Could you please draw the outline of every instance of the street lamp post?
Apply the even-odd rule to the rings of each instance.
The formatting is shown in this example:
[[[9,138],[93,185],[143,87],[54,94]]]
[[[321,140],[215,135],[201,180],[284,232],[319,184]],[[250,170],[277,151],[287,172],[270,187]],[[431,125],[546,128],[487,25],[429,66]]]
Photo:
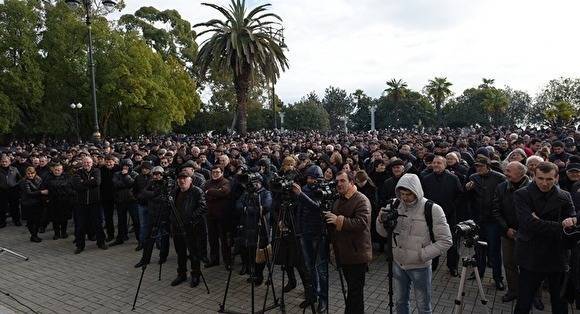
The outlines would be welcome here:
[[[283,34],[284,28],[277,29],[271,28],[273,27],[268,27],[267,29],[270,36],[271,37],[275,39],[280,45],[280,48],[284,49],[288,49],[284,41],[285,39]],[[273,80],[272,82],[272,102],[273,120],[273,125],[274,129],[277,129],[276,104],[275,101],[276,96],[275,95],[275,84]]]
[[[339,119],[340,120],[342,121],[344,125],[343,124],[345,134],[348,134],[348,126],[347,128],[348,117],[346,116],[340,116]]]
[[[369,108],[371,115],[371,131],[375,131],[375,114],[377,107],[376,105],[371,105]]]
[[[92,18],[94,13],[93,0],[64,0],[71,8],[82,8],[85,16],[85,20],[88,30],[88,65],[90,72],[91,93],[92,95],[93,109],[94,129],[93,138],[97,141],[99,141],[101,137],[98,120],[95,77],[95,67],[93,54],[92,31]],[[112,0],[100,0],[104,7],[111,9],[117,5],[116,1]]]
[[[281,120],[280,123],[280,127],[281,131],[284,131],[283,124],[284,126],[284,117],[285,113],[283,112],[279,112],[280,120]]]
[[[80,135],[79,122],[78,111],[82,108],[82,104],[80,103],[74,104],[76,103],[72,103],[71,105],[70,103],[70,107],[75,113],[77,140],[80,144]]]

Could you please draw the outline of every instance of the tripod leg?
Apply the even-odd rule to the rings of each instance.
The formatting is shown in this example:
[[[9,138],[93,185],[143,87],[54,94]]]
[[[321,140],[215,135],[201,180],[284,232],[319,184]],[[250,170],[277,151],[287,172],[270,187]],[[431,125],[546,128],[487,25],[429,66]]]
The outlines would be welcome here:
[[[207,292],[207,294],[210,294],[210,291],[205,279],[204,274],[203,276],[203,272],[200,271],[200,277],[202,278],[202,282],[203,282]]]
[[[475,275],[479,291],[480,295],[480,300],[482,304],[482,305],[486,306],[486,310],[487,309],[489,313],[489,310],[486,305],[488,301],[484,292],[480,276],[479,277],[479,273],[476,268],[475,273]]]
[[[463,309],[463,305],[462,304],[464,288],[467,272],[467,267],[463,266],[460,279],[460,283],[456,299],[455,300],[455,309],[454,313],[457,314],[462,313]]]
[[[144,274],[146,269],[146,265],[145,264],[142,268],[142,272],[140,278],[137,290],[135,295],[134,300],[132,307],[132,311],[136,309],[135,308],[136,303],[140,290]]]
[[[225,305],[230,284],[232,272],[232,268],[230,268],[228,275],[228,277],[225,291],[222,302],[220,305],[220,309],[217,311],[220,313],[224,313],[225,311]]]
[[[158,281],[161,281],[162,265],[163,264],[159,264],[159,268]]]
[[[347,299],[346,293],[343,276],[342,273],[342,268],[338,265],[338,261],[337,264],[337,270],[338,272],[341,285],[341,288],[345,304]]]

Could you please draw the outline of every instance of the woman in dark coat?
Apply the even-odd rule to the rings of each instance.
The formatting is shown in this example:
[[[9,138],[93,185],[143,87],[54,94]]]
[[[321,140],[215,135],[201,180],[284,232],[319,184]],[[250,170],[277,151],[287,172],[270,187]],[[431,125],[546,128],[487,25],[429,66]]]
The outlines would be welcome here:
[[[369,200],[371,204],[371,239],[373,243],[377,243],[378,245],[379,252],[384,251],[384,241],[382,237],[376,232],[376,228],[375,226],[379,210],[377,188],[374,183],[369,177],[365,170],[358,170],[355,175],[355,180],[357,187],[358,191],[364,194]]]
[[[42,215],[42,196],[48,194],[48,190],[41,190],[42,180],[36,173],[35,167],[26,167],[25,177],[20,181],[21,197],[21,204],[23,217],[27,222],[27,226],[30,233],[31,234],[30,241],[38,243],[42,241],[38,236],[38,231],[41,223]]]
[[[71,217],[73,200],[75,193],[72,187],[71,179],[68,174],[64,174],[63,167],[60,163],[56,163],[51,166],[51,171],[43,185],[48,191],[49,203],[49,213],[50,219],[53,223],[54,235],[53,239],[56,240],[60,238],[64,239],[68,238],[67,227],[68,221]]]

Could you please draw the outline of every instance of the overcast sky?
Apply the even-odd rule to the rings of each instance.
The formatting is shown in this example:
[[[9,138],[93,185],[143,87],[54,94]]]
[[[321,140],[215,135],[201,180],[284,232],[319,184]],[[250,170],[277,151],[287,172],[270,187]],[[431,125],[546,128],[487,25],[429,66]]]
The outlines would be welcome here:
[[[325,88],[331,85],[345,89],[350,93],[359,88],[375,98],[385,89],[385,82],[393,78],[401,78],[418,91],[434,76],[445,76],[453,85],[452,90],[458,95],[466,88],[478,85],[483,77],[495,79],[498,87],[506,85],[527,91],[533,96],[551,79],[563,76],[580,77],[580,17],[580,1],[574,0],[525,0],[327,0],[248,0],[250,6],[266,3],[272,3],[271,11],[281,16],[284,20],[286,42],[289,48],[290,69],[283,73],[276,87],[277,93],[285,103],[295,102],[312,90],[322,96]],[[196,0],[126,0],[127,6],[123,13],[132,13],[142,6],[153,6],[159,9],[176,9],[193,24],[218,16],[216,11],[202,5]],[[227,4],[227,0],[205,0],[212,3]]]

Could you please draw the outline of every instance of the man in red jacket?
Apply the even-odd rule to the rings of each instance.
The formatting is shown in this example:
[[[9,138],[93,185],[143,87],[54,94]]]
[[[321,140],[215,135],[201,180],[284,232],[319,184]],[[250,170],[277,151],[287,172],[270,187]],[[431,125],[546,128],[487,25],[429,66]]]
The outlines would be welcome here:
[[[219,261],[220,241],[221,243],[221,250],[223,259],[227,269],[231,268],[231,260],[230,247],[227,240],[227,234],[229,223],[229,212],[232,205],[230,195],[230,182],[223,175],[223,170],[217,165],[212,167],[211,172],[211,179],[204,184],[203,190],[205,194],[208,209],[207,220],[208,238],[210,246],[210,262],[204,265],[207,268],[219,265]]]

